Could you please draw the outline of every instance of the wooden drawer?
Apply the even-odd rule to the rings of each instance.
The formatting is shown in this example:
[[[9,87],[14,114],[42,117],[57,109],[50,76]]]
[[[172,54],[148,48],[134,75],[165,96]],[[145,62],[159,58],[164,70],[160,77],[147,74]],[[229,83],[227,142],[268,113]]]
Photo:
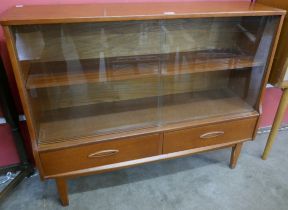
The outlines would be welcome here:
[[[87,145],[64,149],[53,151],[46,151],[40,152],[40,157],[41,161],[44,171],[45,175],[53,175],[65,172],[93,167],[110,164],[131,160],[138,159],[161,154],[162,148],[159,134],[154,134],[152,135],[142,136],[138,137],[108,141],[91,144]]]
[[[247,119],[236,120],[228,122],[223,122],[215,124],[204,126],[191,128],[187,128],[182,130],[167,132],[164,133],[164,138],[163,153],[168,153],[180,151],[195,148],[207,146],[221,143],[225,143],[231,141],[243,140],[248,139],[252,139],[253,133],[257,122],[257,118],[251,118]]]

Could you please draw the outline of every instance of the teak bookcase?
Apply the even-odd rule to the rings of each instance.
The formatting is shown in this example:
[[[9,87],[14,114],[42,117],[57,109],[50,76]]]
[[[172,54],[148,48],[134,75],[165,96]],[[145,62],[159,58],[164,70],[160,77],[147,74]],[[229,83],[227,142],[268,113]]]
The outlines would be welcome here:
[[[235,167],[243,142],[253,139],[257,130],[261,104],[262,92],[266,84],[280,31],[284,17],[285,11],[254,3],[238,2],[178,3],[144,3],[36,6],[15,7],[4,13],[1,19],[29,129],[37,166],[43,179],[55,179],[63,206],[68,204],[67,186],[66,180],[74,177],[105,172],[149,162],[185,156],[201,152],[228,147],[232,147],[230,168]]]

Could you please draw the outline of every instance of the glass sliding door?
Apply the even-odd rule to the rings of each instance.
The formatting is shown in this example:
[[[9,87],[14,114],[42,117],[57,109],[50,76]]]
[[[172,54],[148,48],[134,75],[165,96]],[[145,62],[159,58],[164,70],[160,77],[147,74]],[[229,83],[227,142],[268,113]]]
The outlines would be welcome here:
[[[267,64],[266,62],[274,36],[274,31],[278,21],[277,17],[235,17],[231,18],[211,18],[167,20],[161,22],[162,38],[163,36],[162,49],[163,52],[161,73],[162,81],[162,102],[163,100],[162,112],[166,114],[162,116],[162,124],[177,122],[188,120],[204,119],[219,116],[238,114],[250,112],[255,110],[255,106],[260,92],[260,88]]]

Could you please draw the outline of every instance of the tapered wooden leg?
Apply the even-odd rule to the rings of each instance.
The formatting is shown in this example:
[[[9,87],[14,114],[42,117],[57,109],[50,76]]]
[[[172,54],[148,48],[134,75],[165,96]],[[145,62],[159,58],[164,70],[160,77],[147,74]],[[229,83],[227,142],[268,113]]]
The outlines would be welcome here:
[[[244,143],[239,143],[235,145],[232,149],[230,163],[230,168],[233,169],[235,168],[240,154],[243,144]]]
[[[62,178],[58,178],[57,180],[56,178],[56,183],[58,192],[60,199],[62,205],[65,206],[69,205],[68,193],[68,189],[66,180]]]
[[[264,160],[266,160],[271,150],[273,144],[276,138],[278,131],[279,127],[280,127],[286,110],[288,103],[288,89],[286,88],[283,93],[281,98],[280,103],[278,107],[276,115],[272,126],[271,131],[268,138],[265,149],[263,153],[262,158]]]

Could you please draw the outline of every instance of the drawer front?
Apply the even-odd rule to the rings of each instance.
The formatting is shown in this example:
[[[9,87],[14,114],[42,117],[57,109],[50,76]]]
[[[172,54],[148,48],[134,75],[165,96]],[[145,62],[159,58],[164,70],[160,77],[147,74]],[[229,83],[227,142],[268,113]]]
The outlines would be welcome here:
[[[70,171],[88,168],[110,164],[126,161],[148,157],[157,155],[161,154],[162,146],[159,134],[154,134],[152,135],[142,136],[138,137],[101,142],[87,145],[53,151],[40,152],[40,158],[45,175],[53,175]]]
[[[186,150],[196,148],[233,141],[248,139],[252,139],[253,133],[257,122],[257,118],[251,118],[247,119],[236,120],[228,122],[223,122],[205,126],[184,129],[176,131],[166,132],[164,134],[164,139],[163,152],[168,153]]]

